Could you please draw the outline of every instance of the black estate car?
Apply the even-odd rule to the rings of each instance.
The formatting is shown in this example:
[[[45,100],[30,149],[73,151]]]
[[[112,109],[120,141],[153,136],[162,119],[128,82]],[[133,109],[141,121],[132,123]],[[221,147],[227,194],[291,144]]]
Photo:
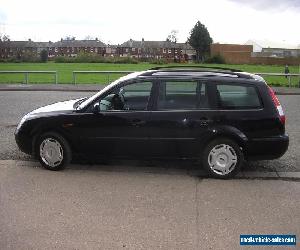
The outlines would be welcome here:
[[[91,97],[57,103],[34,110],[23,117],[16,130],[15,134],[16,142],[22,151],[36,156],[44,167],[51,170],[59,170],[68,164],[74,155],[83,154],[88,157],[99,156],[106,158],[116,157],[137,158],[165,158],[198,159],[211,176],[223,178],[231,177],[238,172],[244,160],[263,159],[273,159],[281,157],[287,150],[289,142],[288,136],[285,132],[285,116],[282,108],[274,92],[261,77],[253,74],[221,68],[189,67],[163,67],[141,72],[133,73],[123,77],[109,85]]]

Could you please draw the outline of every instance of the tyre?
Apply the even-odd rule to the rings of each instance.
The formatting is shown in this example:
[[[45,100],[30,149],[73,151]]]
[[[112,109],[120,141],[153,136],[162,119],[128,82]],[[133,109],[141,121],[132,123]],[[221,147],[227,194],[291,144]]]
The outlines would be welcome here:
[[[211,177],[226,179],[234,176],[239,172],[242,163],[244,159],[243,154],[239,146],[233,141],[229,139],[225,138],[218,138],[209,143],[205,148],[202,155],[202,165]]]
[[[42,166],[47,169],[55,171],[60,170],[70,163],[72,156],[71,149],[69,143],[60,135],[54,132],[51,132],[41,135],[36,145],[36,154]]]

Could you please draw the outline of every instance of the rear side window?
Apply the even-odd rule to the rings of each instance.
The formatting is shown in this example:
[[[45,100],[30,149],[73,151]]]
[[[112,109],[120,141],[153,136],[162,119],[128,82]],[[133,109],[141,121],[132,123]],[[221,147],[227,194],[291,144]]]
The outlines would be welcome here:
[[[225,109],[257,109],[262,107],[258,93],[255,87],[253,86],[247,85],[241,86],[243,85],[225,84],[217,84],[216,88],[217,92],[217,102],[219,107]]]
[[[157,106],[158,110],[190,110],[208,108],[208,102],[207,91],[205,83],[203,83],[196,81],[168,81],[166,82],[161,82],[160,84],[158,100]]]

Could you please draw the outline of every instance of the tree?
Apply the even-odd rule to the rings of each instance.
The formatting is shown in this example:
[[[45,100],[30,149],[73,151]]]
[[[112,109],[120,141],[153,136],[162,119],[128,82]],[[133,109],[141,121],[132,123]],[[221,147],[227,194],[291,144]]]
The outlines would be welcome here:
[[[196,61],[198,62],[202,61],[205,53],[209,52],[211,43],[212,43],[212,39],[206,27],[198,21],[197,22],[193,28],[190,33],[190,37],[188,38],[188,42],[196,51]]]
[[[166,41],[176,43],[178,39],[177,40],[178,31],[176,30],[172,30],[171,32],[166,39]]]
[[[5,35],[0,35],[0,40],[2,40],[4,42],[10,41],[10,37],[9,36],[4,34]]]
[[[41,63],[42,62],[47,62],[48,60],[48,51],[44,49],[43,49],[40,54]]]
[[[71,36],[69,35],[67,36],[63,39],[61,40],[71,41],[76,39],[76,37],[75,36]]]
[[[95,40],[97,39],[92,36],[88,35],[83,39],[86,40]]]

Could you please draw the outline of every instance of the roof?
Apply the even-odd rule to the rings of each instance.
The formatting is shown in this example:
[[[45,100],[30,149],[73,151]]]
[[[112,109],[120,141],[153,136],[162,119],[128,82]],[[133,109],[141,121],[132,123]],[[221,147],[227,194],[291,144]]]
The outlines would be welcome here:
[[[34,48],[49,47],[49,42],[34,42],[30,40],[26,41],[0,41],[0,46],[11,48]]]
[[[157,67],[140,73],[138,76],[145,77],[157,76],[160,77],[195,77],[199,78],[208,77],[224,77],[250,79],[259,81],[263,81],[262,78],[253,74],[229,68],[214,67],[198,66],[169,66],[167,67]]]
[[[33,41],[30,40],[26,41],[0,41],[0,46],[11,48],[31,48],[52,47],[106,47],[106,45],[102,42],[98,40],[63,40],[56,42],[35,42]]]
[[[120,47],[139,48],[172,48],[189,49],[193,49],[189,44],[185,43],[176,43],[168,41],[147,41],[143,40],[139,41],[130,39],[130,40],[127,41],[120,45]]]
[[[291,49],[300,49],[300,44],[294,44],[288,43],[284,41],[280,42],[276,41],[264,40],[249,40],[244,44],[247,45],[251,45],[259,47],[262,49],[263,48],[274,48]]]
[[[57,42],[51,43],[51,47],[106,47],[106,45],[104,43],[99,40],[62,40]]]

